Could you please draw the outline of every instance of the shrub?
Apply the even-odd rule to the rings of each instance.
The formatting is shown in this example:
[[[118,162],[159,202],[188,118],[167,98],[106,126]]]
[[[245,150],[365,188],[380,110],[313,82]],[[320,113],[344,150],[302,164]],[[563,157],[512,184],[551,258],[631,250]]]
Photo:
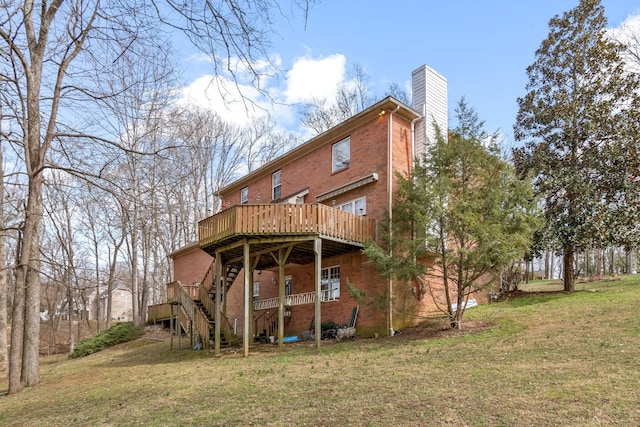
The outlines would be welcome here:
[[[145,330],[141,327],[134,326],[132,322],[118,323],[106,330],[102,331],[95,336],[77,343],[70,357],[73,358],[82,357],[100,351],[117,344],[133,340],[141,336]]]

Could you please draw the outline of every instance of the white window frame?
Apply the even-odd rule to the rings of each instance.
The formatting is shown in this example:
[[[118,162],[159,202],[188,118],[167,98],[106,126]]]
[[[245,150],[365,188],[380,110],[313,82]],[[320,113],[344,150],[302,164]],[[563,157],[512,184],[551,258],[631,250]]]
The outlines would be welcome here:
[[[335,265],[321,269],[321,300],[322,302],[339,300],[340,296],[340,265]]]
[[[340,210],[361,216],[366,216],[366,196],[360,198],[354,199],[342,204],[335,206]]]
[[[290,276],[285,276],[285,296],[290,296],[292,293],[292,276],[288,275]]]
[[[281,178],[282,178],[280,169],[272,174],[272,199],[275,200],[280,198],[282,194],[281,187],[282,187],[281,182]]]
[[[248,187],[245,187],[241,189],[240,196],[240,203],[243,204],[248,204]]]
[[[332,145],[332,173],[348,168],[350,164],[350,137],[346,137]]]
[[[259,287],[260,283],[258,282],[254,282],[253,285],[253,302],[256,302],[259,298]]]

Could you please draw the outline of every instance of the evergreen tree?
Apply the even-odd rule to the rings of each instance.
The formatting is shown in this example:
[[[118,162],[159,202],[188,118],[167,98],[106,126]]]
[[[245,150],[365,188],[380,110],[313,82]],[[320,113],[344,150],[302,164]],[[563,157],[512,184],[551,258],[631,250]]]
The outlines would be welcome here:
[[[516,167],[521,172],[533,172],[535,189],[544,198],[545,226],[536,237],[538,247],[549,246],[563,255],[564,290],[574,291],[575,252],[591,247],[603,247],[609,244],[635,245],[634,237],[627,231],[639,221],[635,202],[638,198],[638,154],[637,145],[639,104],[638,90],[640,86],[637,75],[627,74],[620,56],[622,46],[606,38],[606,18],[599,0],[581,0],[577,7],[549,20],[550,33],[536,52],[535,62],[527,68],[528,81],[526,95],[518,99],[519,110],[514,128],[516,139],[526,144],[514,152]]]
[[[464,309],[469,297],[492,282],[496,274],[513,260],[521,257],[529,246],[536,221],[533,212],[532,189],[529,181],[517,179],[512,167],[500,158],[495,135],[488,135],[483,129],[483,123],[463,99],[459,102],[456,112],[459,124],[446,140],[440,136],[421,159],[417,159],[411,173],[407,176],[397,175],[398,183],[390,228],[383,235],[384,245],[369,244],[364,252],[384,276],[407,282],[432,296],[436,305],[448,315],[453,328],[461,328]]]

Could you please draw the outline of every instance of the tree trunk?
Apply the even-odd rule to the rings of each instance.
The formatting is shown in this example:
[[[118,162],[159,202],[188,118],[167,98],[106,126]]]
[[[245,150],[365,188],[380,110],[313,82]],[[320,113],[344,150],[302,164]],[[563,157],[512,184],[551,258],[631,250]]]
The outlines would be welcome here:
[[[547,249],[544,254],[544,279],[550,279],[550,259],[549,252]]]
[[[611,247],[613,248],[610,248],[610,274],[612,275],[616,274],[615,263],[615,248]]]
[[[591,269],[590,256],[590,252],[589,250],[585,250],[584,259],[584,271],[583,276],[586,277],[591,276],[590,269]]]
[[[19,263],[19,258],[15,270],[15,285],[11,326],[11,341],[9,365],[9,394],[17,393],[23,390],[21,378],[22,366],[22,358],[24,338],[24,312],[25,290],[24,281],[25,269]],[[22,244],[22,232],[20,229],[18,238],[17,249],[19,253]]]
[[[139,303],[138,298],[139,285],[138,276],[138,249],[137,210],[134,209],[131,242],[131,268],[132,280],[131,284],[132,296],[132,310],[133,324],[136,326],[140,326],[140,320],[138,314]]]
[[[6,267],[6,253],[4,232],[0,236],[0,377],[4,377],[8,372],[8,345],[7,328],[8,324],[7,320],[8,288],[8,277]],[[0,217],[2,216],[1,209],[1,202],[0,205]],[[0,198],[2,193],[0,189]],[[1,218],[0,223],[2,222]]]
[[[109,257],[109,268],[107,284],[107,302],[105,311],[106,321],[105,327],[107,329],[111,327],[112,319],[112,295],[116,274],[116,269],[121,246],[125,243],[125,230],[123,227],[119,242],[116,237],[112,235],[112,241],[114,245],[113,252]]]
[[[42,190],[43,178],[42,173],[38,173],[30,179],[24,239],[21,256],[23,265],[27,265],[25,281],[24,341],[22,371],[22,381],[25,386],[36,386],[39,381],[39,352],[40,330],[40,238],[42,230],[43,206]]]
[[[100,297],[100,276],[99,253],[99,247],[97,238],[95,236],[95,224],[93,224],[94,229],[92,230],[94,242],[95,264],[95,279],[96,281],[95,286],[96,298],[95,296],[96,310],[96,325],[97,329],[96,331],[98,334],[101,330],[101,319],[102,315],[100,305],[101,298]]]
[[[573,246],[569,245],[565,250],[563,258],[563,268],[564,292],[575,292],[574,264],[574,258],[575,254]]]
[[[75,344],[74,341],[73,315],[73,305],[72,300],[73,302],[72,290],[70,286],[67,286],[67,294],[66,299],[67,297],[68,317],[68,336],[69,356],[73,352]]]
[[[5,248],[6,238],[5,233],[3,230],[0,234],[0,377],[4,377],[8,372],[9,368],[8,357],[8,342],[7,338],[8,314],[7,310],[8,298],[8,281],[6,253],[6,246]],[[4,180],[3,157],[2,147],[0,147],[0,201],[4,200]],[[4,204],[0,202],[0,225],[4,230]],[[2,124],[2,110],[0,104],[0,128]]]

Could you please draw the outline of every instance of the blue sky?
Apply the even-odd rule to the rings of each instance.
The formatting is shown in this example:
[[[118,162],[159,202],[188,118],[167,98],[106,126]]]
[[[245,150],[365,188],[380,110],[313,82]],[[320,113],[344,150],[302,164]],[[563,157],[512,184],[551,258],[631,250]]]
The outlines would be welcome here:
[[[487,131],[501,130],[505,135],[507,146],[512,143],[512,128],[517,111],[517,97],[523,95],[527,80],[525,69],[534,61],[534,53],[548,33],[548,22],[550,18],[576,6],[579,0],[455,0],[451,1],[409,0],[392,3],[372,0],[325,0],[313,7],[305,24],[300,17],[289,22],[283,19],[277,22],[271,48],[273,57],[283,71],[281,78],[266,82],[275,100],[285,103],[294,103],[325,95],[330,100],[337,84],[346,79],[346,74],[354,63],[368,71],[373,92],[381,95],[392,82],[408,87],[412,71],[423,64],[427,64],[448,79],[450,125],[454,125],[453,110],[458,100],[463,96],[485,122]],[[602,0],[610,27],[616,28],[632,16],[640,17],[640,0]],[[297,119],[290,108],[276,107],[273,116],[287,128],[295,128]],[[229,110],[231,116],[238,117],[237,111],[231,114],[231,108],[218,105],[213,108]],[[211,77],[202,75],[202,83]],[[197,76],[191,74],[192,83]]]

